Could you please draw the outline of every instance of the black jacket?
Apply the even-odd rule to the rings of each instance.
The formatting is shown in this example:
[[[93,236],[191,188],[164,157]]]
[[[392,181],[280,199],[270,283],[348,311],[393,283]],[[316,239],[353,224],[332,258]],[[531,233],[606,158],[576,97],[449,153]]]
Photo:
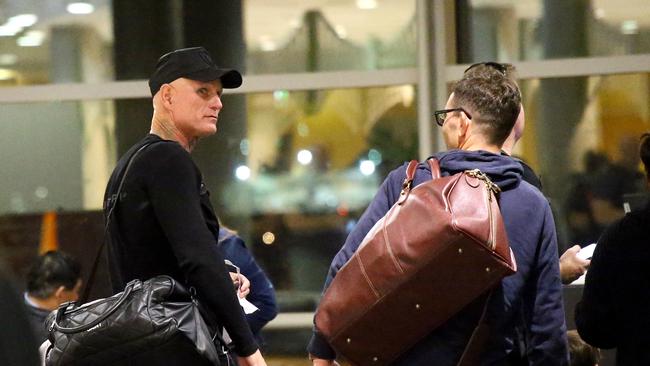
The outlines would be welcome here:
[[[650,212],[650,204],[645,209],[627,214],[624,218],[608,227],[599,240],[587,273],[582,300],[576,305],[575,318],[578,332],[587,343],[600,348],[617,348],[617,365],[650,365],[650,289]]]

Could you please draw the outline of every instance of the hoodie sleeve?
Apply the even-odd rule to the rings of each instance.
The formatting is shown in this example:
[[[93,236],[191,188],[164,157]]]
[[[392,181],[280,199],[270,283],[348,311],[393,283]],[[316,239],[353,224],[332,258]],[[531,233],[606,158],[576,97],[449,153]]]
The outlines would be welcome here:
[[[392,171],[384,181],[372,201],[359,220],[352,231],[348,236],[343,246],[335,256],[330,266],[325,282],[323,292],[325,291],[340,269],[353,255],[363,240],[365,236],[375,224],[378,221],[384,216],[396,201],[401,189],[401,185],[404,179],[406,170],[406,164]],[[317,358],[326,359],[336,359],[336,353],[327,342],[324,337],[314,327],[313,334],[308,346],[308,352]]]
[[[524,302],[526,310],[528,328],[527,332],[528,356],[531,365],[568,365],[568,348],[566,336],[566,328],[559,268],[557,241],[553,219],[550,208],[546,203],[541,239],[537,251],[536,266],[531,275],[531,285],[524,298]]]
[[[220,250],[224,257],[240,268],[241,273],[249,279],[250,283],[250,292],[246,299],[256,306],[259,310],[246,315],[247,320],[253,334],[258,334],[265,325],[277,316],[278,310],[274,287],[251,253],[247,248],[243,240],[238,235],[233,235],[219,241],[218,249],[215,245],[215,250]]]

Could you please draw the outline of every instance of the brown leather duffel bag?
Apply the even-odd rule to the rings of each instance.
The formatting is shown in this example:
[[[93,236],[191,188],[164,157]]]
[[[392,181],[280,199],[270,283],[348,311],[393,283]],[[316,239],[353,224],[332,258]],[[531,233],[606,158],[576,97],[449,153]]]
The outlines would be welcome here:
[[[478,170],[472,170],[441,178],[437,159],[428,159],[433,179],[410,189],[418,162],[411,160],[399,199],[393,206],[370,230],[351,259],[342,267],[323,295],[315,316],[315,326],[338,352],[354,365],[387,365],[456,313],[500,282],[502,278],[516,272],[516,264],[508,243],[505,230],[495,194],[500,189]]]

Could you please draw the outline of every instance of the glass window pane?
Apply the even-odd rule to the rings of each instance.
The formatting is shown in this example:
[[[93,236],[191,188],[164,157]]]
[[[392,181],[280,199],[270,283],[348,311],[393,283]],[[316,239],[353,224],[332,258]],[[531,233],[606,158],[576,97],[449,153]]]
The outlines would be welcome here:
[[[415,87],[411,85],[393,87],[294,92],[278,91],[272,93],[245,95],[223,95],[224,109],[220,115],[218,135],[199,142],[193,154],[212,193],[215,208],[225,224],[237,230],[268,272],[277,289],[287,296],[280,296],[287,309],[311,311],[320,292],[328,265],[354,223],[368,204],[388,171],[417,156],[418,149]],[[101,209],[105,187],[118,155],[128,147],[148,132],[151,113],[151,101],[147,99],[132,100],[14,104],[4,105],[0,121],[0,133],[3,137],[0,165],[0,215],[40,213],[50,210],[96,212]],[[298,292],[309,294],[307,304],[301,301]],[[65,233],[58,239],[65,242]]]
[[[76,211],[101,209],[104,189],[110,173],[115,164],[114,110],[113,101],[87,101],[80,102],[13,104],[3,105],[0,117],[0,133],[3,137],[3,142],[0,146],[0,172],[0,214],[40,212],[54,210]]]
[[[526,113],[525,134],[514,152],[529,162],[541,176],[545,194],[549,197],[556,214],[561,246],[585,245],[597,240],[604,227],[623,215],[625,201],[635,208],[643,204],[646,185],[638,152],[639,138],[643,132],[650,132],[650,115],[649,74],[621,75],[555,79],[527,80],[521,82]]]
[[[650,8],[645,0],[626,1],[623,7],[619,1],[611,0],[579,1],[544,1],[540,0],[522,1],[473,0],[459,3],[458,37],[459,63],[470,63],[488,60],[497,60],[503,62],[575,57],[606,56],[650,53]]]
[[[248,243],[271,276],[277,289],[289,296],[280,296],[286,309],[311,311],[320,292],[330,261],[343,243],[348,232],[368,204],[387,173],[398,165],[417,156],[417,125],[414,86],[406,85],[397,87],[297,92],[280,91],[247,96],[248,131],[231,160],[241,160],[241,164],[233,169],[221,195],[223,220],[227,225],[246,224],[235,228],[240,231],[249,228]],[[310,293],[312,301],[304,308],[297,293]]]
[[[244,70],[251,74],[344,70],[364,70],[411,67],[416,66],[415,0],[344,0],[329,1],[254,0],[219,3],[209,0],[198,0],[189,2],[142,0],[137,2],[120,0],[96,0],[87,2],[92,8],[69,10],[68,3],[42,0],[10,0],[0,4],[0,52],[0,86],[79,82],[87,83],[148,78],[159,56],[175,48],[203,45],[211,52],[218,64]],[[206,22],[204,18],[214,13],[213,22]],[[222,24],[218,17],[228,19],[228,26]]]
[[[415,1],[394,0],[332,1],[300,2],[284,0],[261,0],[245,2],[245,22],[248,53],[247,58],[248,72],[252,74],[344,70],[358,70],[412,67],[416,65],[416,42]]]

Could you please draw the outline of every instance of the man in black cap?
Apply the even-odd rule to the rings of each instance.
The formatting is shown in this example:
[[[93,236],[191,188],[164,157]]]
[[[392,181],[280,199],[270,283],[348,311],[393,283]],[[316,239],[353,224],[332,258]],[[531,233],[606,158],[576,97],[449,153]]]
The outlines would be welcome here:
[[[248,325],[222,258],[216,257],[211,248],[217,245],[219,225],[200,171],[191,158],[190,153],[199,139],[216,133],[219,113],[223,106],[221,99],[223,88],[238,88],[243,81],[238,71],[218,68],[204,48],[196,47],[173,51],[161,57],[149,82],[154,108],[150,133],[127,152],[119,161],[109,181],[105,195],[104,212],[106,219],[111,208],[116,205],[109,222],[117,228],[118,235],[112,229],[108,243],[110,271],[114,292],[122,291],[127,283],[135,278],[145,280],[157,275],[166,274],[183,283],[196,289],[198,298],[214,319],[205,319],[225,328],[233,341],[240,365],[266,365]],[[160,360],[147,360],[151,364],[192,364],[192,348],[184,353],[177,349],[160,353]],[[124,176],[119,198],[115,195]]]

